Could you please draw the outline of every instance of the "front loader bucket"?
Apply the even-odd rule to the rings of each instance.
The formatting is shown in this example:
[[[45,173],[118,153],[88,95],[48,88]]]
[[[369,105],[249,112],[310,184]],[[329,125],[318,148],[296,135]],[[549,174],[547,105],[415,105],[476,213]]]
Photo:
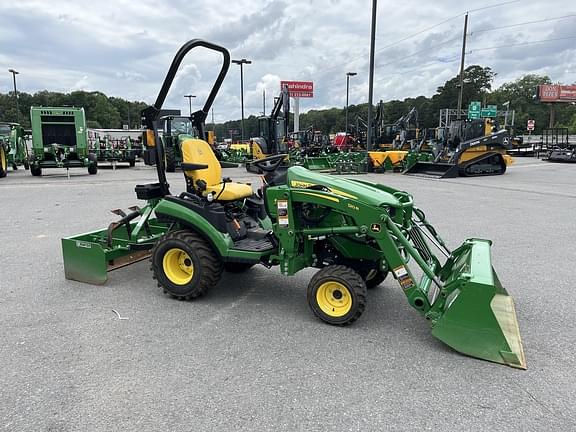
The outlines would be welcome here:
[[[446,163],[440,163],[419,161],[407,169],[403,174],[435,178],[453,178],[458,177],[459,173],[458,167],[456,164]]]
[[[303,164],[304,167],[310,170],[328,170],[332,168],[332,167],[327,157],[323,156],[319,156],[315,157],[306,157]]]
[[[433,320],[432,334],[454,349],[467,355],[518,368],[527,369],[513,300],[502,286],[491,264],[490,251],[491,242],[487,240],[470,239],[454,252],[440,272],[440,277],[445,283],[443,291],[443,300],[439,300],[438,318]]]

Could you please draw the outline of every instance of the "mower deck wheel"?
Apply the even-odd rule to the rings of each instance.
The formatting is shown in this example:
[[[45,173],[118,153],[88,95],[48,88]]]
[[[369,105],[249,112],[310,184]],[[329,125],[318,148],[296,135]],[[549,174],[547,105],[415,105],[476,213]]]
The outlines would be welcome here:
[[[160,286],[170,295],[181,300],[189,300],[206,294],[209,288],[215,286],[220,278],[223,270],[223,265],[209,243],[196,233],[186,230],[170,232],[158,241],[152,252],[151,259],[151,269]]]
[[[329,324],[342,326],[351,324],[359,318],[365,309],[367,290],[365,283],[359,274],[351,268],[341,265],[330,265],[318,271],[310,281],[307,292],[307,297],[309,305],[316,316]]]

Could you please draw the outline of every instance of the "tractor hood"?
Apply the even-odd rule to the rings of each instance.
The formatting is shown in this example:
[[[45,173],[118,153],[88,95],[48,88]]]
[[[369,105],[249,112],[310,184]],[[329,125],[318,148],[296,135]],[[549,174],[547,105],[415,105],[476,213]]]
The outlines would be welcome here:
[[[323,190],[350,199],[358,201],[371,206],[380,206],[401,207],[406,202],[405,198],[407,194],[380,184],[365,181],[353,180],[314,172],[299,166],[288,168],[287,179],[287,183],[290,188],[315,189]]]

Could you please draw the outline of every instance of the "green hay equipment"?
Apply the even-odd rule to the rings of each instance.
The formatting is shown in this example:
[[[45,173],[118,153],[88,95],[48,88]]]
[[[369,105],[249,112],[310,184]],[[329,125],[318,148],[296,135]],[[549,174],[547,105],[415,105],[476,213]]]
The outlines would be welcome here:
[[[30,158],[30,169],[33,176],[41,176],[43,168],[67,168],[86,167],[89,174],[96,174],[98,168],[96,155],[89,153],[88,138],[84,109],[72,107],[31,107],[30,114],[32,126],[32,152]]]
[[[28,151],[26,143],[26,134],[24,129],[17,123],[4,123],[0,123],[0,178],[7,176],[8,167],[12,167],[13,170],[17,170],[20,165],[24,166],[25,170],[29,168],[28,161]]]
[[[254,162],[264,174],[264,184],[256,195],[249,185],[222,179],[220,165],[205,140],[190,137],[182,141],[183,159],[182,166],[187,190],[177,196],[170,193],[163,166],[163,146],[156,128],[156,120],[180,64],[187,53],[196,46],[222,53],[223,65],[203,109],[193,114],[193,121],[203,137],[203,122],[229,67],[230,56],[225,48],[200,40],[191,40],[176,54],[155,104],[144,111],[146,146],[156,154],[158,183],[135,186],[137,197],[147,202],[142,208],[133,207],[130,214],[116,211],[122,218],[105,229],[62,239],[66,278],[99,284],[106,282],[109,271],[150,256],[154,277],[165,292],[174,298],[188,300],[203,295],[218,282],[223,271],[245,271],[259,263],[267,268],[278,267],[283,275],[292,275],[308,267],[320,269],[308,283],[307,297],[311,310],[320,319],[332,325],[348,325],[360,318],[368,303],[367,289],[379,284],[390,274],[415,310],[429,321],[433,335],[459,352],[475,357],[520,368],[526,366],[512,299],[499,282],[491,262],[489,240],[469,239],[453,251],[449,250],[409,194],[384,185],[356,179],[347,179],[310,171],[302,167],[282,167],[285,155],[276,155]],[[433,252],[434,247],[446,256],[442,261]]]

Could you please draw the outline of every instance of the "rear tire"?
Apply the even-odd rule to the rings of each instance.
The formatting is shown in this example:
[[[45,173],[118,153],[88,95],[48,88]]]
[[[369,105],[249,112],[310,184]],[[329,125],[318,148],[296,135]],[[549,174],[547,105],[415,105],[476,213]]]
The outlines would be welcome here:
[[[6,177],[7,173],[8,164],[7,159],[6,152],[3,146],[0,145],[0,178]]]
[[[98,164],[96,155],[92,154],[88,155],[89,162],[90,160],[88,167],[88,174],[93,175],[97,174],[98,170]]]
[[[166,293],[177,299],[184,300],[194,299],[203,295],[212,287],[217,284],[221,276],[223,269],[222,263],[210,244],[196,233],[189,231],[183,230],[169,233],[160,239],[152,251],[151,268],[159,286],[163,287]]]
[[[166,147],[165,150],[166,172],[175,172],[176,166],[175,150],[174,147]]]
[[[318,271],[310,281],[307,291],[307,297],[309,305],[315,315],[322,320],[330,324],[343,326],[351,324],[361,316],[366,306],[367,289],[365,283],[357,272],[351,268],[341,265],[330,265]]]
[[[30,164],[30,171],[33,177],[34,176],[41,176],[42,174],[42,170],[40,166],[36,166],[32,161]]]

